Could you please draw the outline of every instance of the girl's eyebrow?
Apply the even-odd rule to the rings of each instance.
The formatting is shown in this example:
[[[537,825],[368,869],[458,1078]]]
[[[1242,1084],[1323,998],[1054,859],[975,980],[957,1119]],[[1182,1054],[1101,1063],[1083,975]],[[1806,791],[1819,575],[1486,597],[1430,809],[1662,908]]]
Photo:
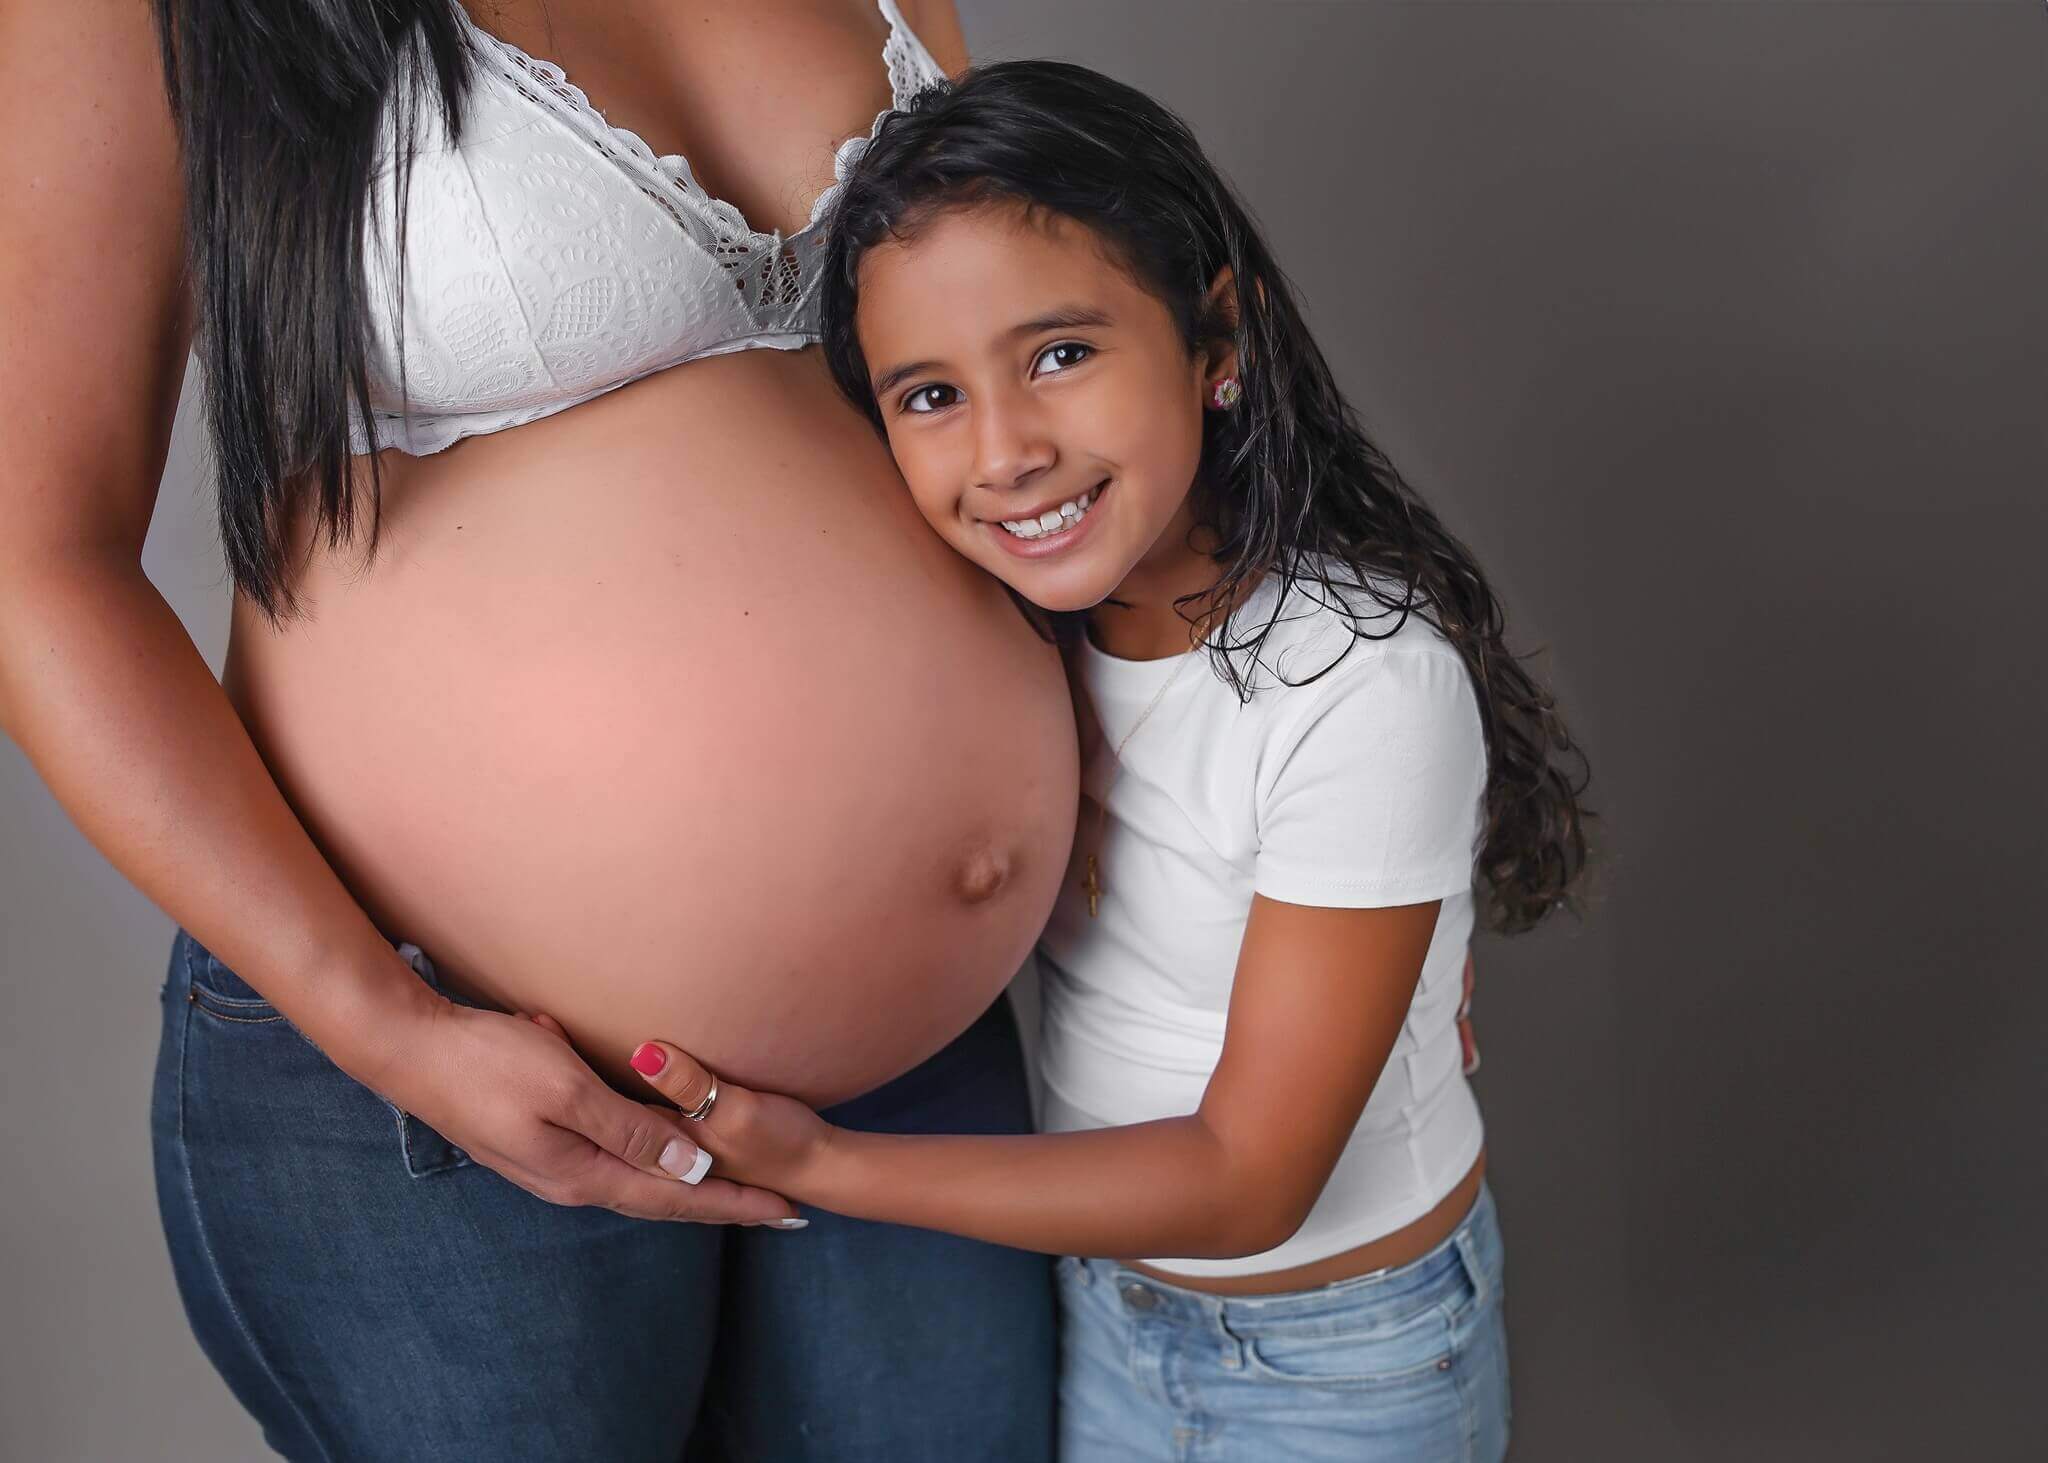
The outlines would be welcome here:
[[[1115,323],[1109,314],[1095,307],[1072,304],[1060,306],[1007,329],[999,339],[1006,342],[1052,330],[1111,326]],[[872,393],[878,398],[887,395],[896,385],[916,374],[937,368],[938,362],[921,360],[892,367],[876,379]]]

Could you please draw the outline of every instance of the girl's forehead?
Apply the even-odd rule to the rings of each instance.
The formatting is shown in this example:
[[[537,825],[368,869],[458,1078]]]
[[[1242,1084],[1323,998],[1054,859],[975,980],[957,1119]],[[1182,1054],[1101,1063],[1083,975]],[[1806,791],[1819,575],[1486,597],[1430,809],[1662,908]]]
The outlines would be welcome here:
[[[991,202],[946,208],[919,222],[914,229],[873,246],[863,255],[860,268],[864,295],[883,278],[907,270],[923,276],[953,266],[970,272],[988,267],[992,263],[1007,263],[1013,268],[1027,263],[1039,269],[1054,267],[1070,272],[1088,273],[1113,267],[1094,232],[1076,220],[1045,210],[1028,210],[1019,203]]]
[[[1150,299],[1110,257],[1100,238],[1083,223],[1042,209],[1028,213],[1020,206],[991,204],[948,209],[927,220],[911,234],[875,245],[860,262],[859,327],[865,345],[871,336],[903,337],[978,333],[1082,300],[1121,321],[1143,311],[1138,301]]]

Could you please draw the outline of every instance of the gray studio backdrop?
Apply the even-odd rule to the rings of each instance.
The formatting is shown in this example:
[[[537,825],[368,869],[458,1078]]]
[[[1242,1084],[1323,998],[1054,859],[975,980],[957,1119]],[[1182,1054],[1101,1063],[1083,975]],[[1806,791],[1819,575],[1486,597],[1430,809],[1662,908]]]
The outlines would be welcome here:
[[[1268,4],[961,1],[977,58],[1055,53],[1122,75],[1184,113],[1262,217],[1367,425],[1489,564],[1593,751],[1608,854],[1602,906],[1584,928],[1483,947],[1481,1087],[1508,1250],[1520,1460],[1868,1460],[2037,1457],[2042,1214],[2044,781],[2040,586],[2048,438],[2048,15],[2039,4]],[[259,1459],[264,1451],[184,1327],[155,1219],[144,1113],[168,924],[82,843],[10,744],[0,744],[0,1458],[22,1462]],[[146,554],[149,571],[218,666],[226,603],[187,413]]]

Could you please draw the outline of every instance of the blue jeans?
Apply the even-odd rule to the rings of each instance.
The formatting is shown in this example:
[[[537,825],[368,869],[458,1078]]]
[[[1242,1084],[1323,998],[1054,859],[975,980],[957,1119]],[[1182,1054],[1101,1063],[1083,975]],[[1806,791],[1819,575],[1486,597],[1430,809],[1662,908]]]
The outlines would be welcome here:
[[[1502,1243],[1490,1190],[1484,1185],[1461,1225],[1435,1249],[1409,1264],[1311,1290],[1227,1298],[1162,1283],[1111,1261],[1063,1258],[1059,1264],[1063,1332],[1059,1452],[1062,1463],[1268,1463],[1279,1458],[1301,1463],[1495,1463],[1506,1454],[1509,1420],[1508,1370],[1502,1307]]]
[[[252,989],[182,931],[171,952],[152,1116],[158,1197],[177,1281],[200,1344],[280,1455],[325,1463],[673,1463],[995,1459],[1042,1463],[1052,1457],[1056,1302],[1047,1256],[814,1212],[805,1232],[639,1221],[599,1209],[554,1207],[502,1179],[338,1070]],[[970,1030],[919,1069],[826,1115],[841,1125],[875,1131],[1021,1132],[1031,1127],[1022,1056],[1008,1003],[1000,999]]]

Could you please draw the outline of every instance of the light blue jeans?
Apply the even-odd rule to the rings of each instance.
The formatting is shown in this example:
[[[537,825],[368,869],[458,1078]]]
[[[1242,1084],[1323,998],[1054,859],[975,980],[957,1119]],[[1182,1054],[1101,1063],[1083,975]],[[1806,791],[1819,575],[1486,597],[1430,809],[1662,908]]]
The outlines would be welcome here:
[[[1473,1207],[1455,1231],[1428,1254],[1406,1265],[1311,1290],[1250,1297],[1220,1297],[1166,1284],[1110,1261],[1063,1257],[1059,1263],[1062,1321],[1059,1447],[1060,1463],[1271,1463],[1275,1460],[1341,1460],[1345,1463],[1496,1463],[1506,1452],[1510,1415],[1508,1365],[1502,1306],[1503,1247],[1491,1192],[1483,1183]]]

